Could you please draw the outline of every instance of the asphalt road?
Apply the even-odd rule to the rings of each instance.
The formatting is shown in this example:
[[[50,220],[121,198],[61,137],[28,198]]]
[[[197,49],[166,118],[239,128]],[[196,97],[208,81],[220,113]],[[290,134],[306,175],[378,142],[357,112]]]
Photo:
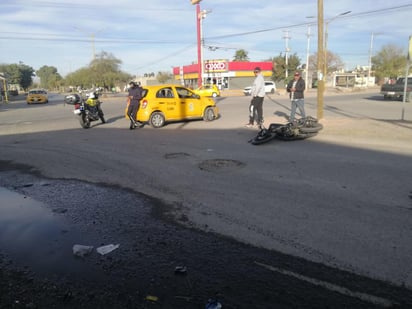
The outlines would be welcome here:
[[[399,102],[384,101],[376,91],[345,94],[329,93],[325,98],[323,130],[318,136],[307,140],[292,142],[275,141],[261,146],[253,146],[247,142],[258,131],[242,127],[247,120],[248,97],[223,97],[218,99],[221,117],[213,122],[196,121],[170,124],[160,130],[147,127],[131,132],[123,115],[126,102],[123,97],[106,97],[103,106],[107,124],[96,123],[89,131],[82,129],[72,113],[72,107],[61,103],[61,96],[51,94],[50,104],[27,106],[23,100],[0,106],[0,160],[29,165],[47,177],[62,179],[78,179],[96,183],[117,185],[161,200],[168,205],[168,214],[180,223],[208,232],[214,232],[254,246],[273,250],[374,279],[412,288],[412,184],[412,105]],[[290,106],[286,94],[267,96],[264,105],[265,123],[284,122]],[[316,116],[317,104],[315,94],[309,92],[305,101],[308,115]]]

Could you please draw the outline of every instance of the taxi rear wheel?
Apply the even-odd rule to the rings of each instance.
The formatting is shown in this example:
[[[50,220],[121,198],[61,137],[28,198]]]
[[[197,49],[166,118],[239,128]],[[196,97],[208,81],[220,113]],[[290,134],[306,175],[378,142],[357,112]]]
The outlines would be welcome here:
[[[204,112],[203,116],[203,120],[206,121],[213,121],[215,117],[215,115],[214,111],[212,107],[207,107]]]
[[[165,118],[163,114],[160,112],[153,112],[150,118],[150,122],[151,126],[155,128],[159,128],[163,126],[165,122]]]

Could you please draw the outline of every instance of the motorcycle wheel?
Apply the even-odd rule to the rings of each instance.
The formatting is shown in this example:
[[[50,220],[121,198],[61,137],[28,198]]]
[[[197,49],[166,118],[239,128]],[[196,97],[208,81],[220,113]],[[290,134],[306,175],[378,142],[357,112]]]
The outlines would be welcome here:
[[[84,114],[83,114],[81,115],[80,116],[79,121],[81,126],[85,129],[90,128],[90,121],[88,117]]]
[[[268,142],[276,137],[276,134],[273,134],[268,131],[264,132],[259,132],[257,136],[253,138],[250,142],[253,145],[260,145]]]

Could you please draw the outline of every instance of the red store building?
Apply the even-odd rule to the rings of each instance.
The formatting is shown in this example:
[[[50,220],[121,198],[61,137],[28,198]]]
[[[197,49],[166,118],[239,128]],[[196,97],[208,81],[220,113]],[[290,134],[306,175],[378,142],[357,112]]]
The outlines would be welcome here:
[[[216,84],[221,89],[241,89],[252,84],[255,77],[253,71],[256,67],[260,67],[265,80],[271,80],[273,66],[273,62],[230,62],[227,60],[222,59],[218,60],[205,60],[202,70],[203,75],[203,85],[208,84]],[[197,83],[199,75],[198,68],[198,64],[191,64],[193,65],[182,66],[173,68],[174,79],[180,81],[181,84],[193,89],[198,87]]]

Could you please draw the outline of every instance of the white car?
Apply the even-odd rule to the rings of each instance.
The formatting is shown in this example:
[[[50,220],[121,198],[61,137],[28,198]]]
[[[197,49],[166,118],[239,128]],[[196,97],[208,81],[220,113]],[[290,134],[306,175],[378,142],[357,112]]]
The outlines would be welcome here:
[[[276,91],[277,90],[276,87],[275,83],[272,81],[265,81],[265,92],[268,93],[274,94]],[[243,91],[244,95],[249,96],[247,95],[251,95],[251,92],[252,86],[247,86],[249,87],[245,87]]]

